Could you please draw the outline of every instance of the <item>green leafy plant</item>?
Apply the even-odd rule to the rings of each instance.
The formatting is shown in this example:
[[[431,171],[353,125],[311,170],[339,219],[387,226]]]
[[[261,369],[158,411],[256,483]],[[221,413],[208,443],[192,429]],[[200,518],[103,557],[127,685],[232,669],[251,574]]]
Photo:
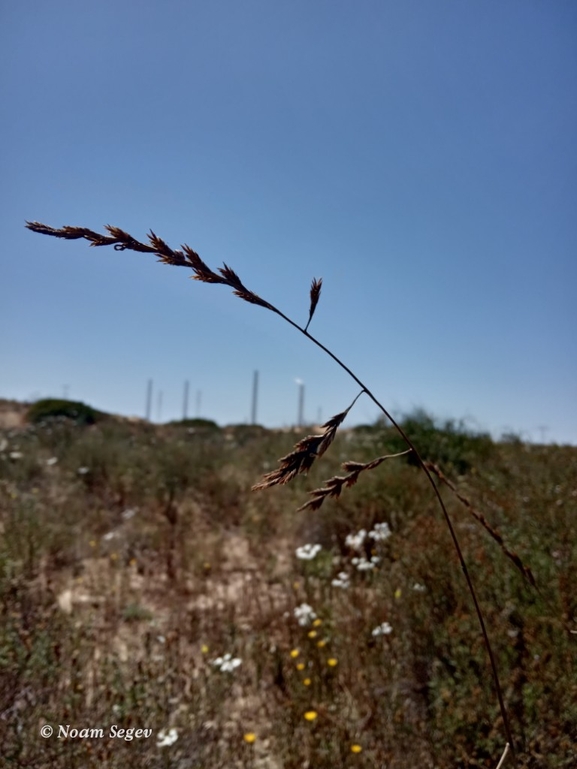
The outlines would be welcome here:
[[[64,418],[72,420],[77,423],[83,425],[91,425],[103,420],[106,416],[104,413],[100,412],[88,405],[80,402],[63,399],[42,399],[35,402],[29,409],[27,413],[27,418],[30,423],[37,424],[49,420],[60,418]]]

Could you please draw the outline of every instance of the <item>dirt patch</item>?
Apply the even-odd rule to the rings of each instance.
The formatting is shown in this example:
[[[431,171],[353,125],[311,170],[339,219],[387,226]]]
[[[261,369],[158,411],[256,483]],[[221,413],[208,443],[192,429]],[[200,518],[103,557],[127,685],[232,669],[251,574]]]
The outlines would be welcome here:
[[[26,414],[29,408],[29,404],[8,400],[0,399],[0,429],[16,429],[23,428],[26,423]]]

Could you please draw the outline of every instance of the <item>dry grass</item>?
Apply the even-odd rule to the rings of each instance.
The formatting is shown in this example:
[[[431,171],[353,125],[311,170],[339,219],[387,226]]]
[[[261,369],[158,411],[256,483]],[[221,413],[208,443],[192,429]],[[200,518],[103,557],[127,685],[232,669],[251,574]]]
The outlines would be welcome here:
[[[148,236],[149,244],[143,244],[119,228],[107,226],[108,235],[101,235],[85,228],[71,227],[55,229],[36,222],[28,222],[27,227],[35,232],[68,239],[85,238],[93,246],[112,245],[118,250],[126,249],[156,254],[162,262],[172,265],[189,267],[193,271],[195,280],[226,285],[233,289],[233,293],[245,301],[261,306],[279,315],[324,351],[358,383],[362,390],[381,410],[408,446],[408,451],[382,455],[367,462],[346,462],[343,468],[349,472],[345,477],[334,475],[323,485],[310,492],[314,498],[300,508],[319,509],[326,499],[339,496],[344,488],[355,484],[361,472],[375,468],[388,458],[410,452],[420,469],[428,479],[449,530],[452,542],[471,597],[490,664],[504,734],[509,745],[512,762],[517,763],[515,745],[504,694],[499,679],[496,661],[485,625],[485,620],[456,531],[446,505],[433,478],[434,473],[449,488],[500,545],[506,556],[515,563],[526,579],[534,585],[532,572],[515,552],[504,545],[503,536],[473,506],[440,471],[435,465],[425,462],[411,439],[372,393],[341,360],[307,331],[319,301],[322,282],[314,278],[310,291],[309,319],[305,327],[300,326],[271,304],[246,287],[236,273],[226,264],[215,272],[206,265],[195,251],[185,244],[180,250],[173,250],[152,232]],[[310,471],[316,459],[323,455],[335,438],[339,427],[354,403],[349,408],[329,420],[323,427],[324,433],[301,438],[289,453],[282,457],[278,468],[266,474],[260,482],[253,486],[254,490],[285,484],[297,477]],[[173,528],[177,522],[175,500],[171,496],[164,514]],[[367,550],[363,563],[371,570],[375,563]],[[170,541],[170,552],[175,551],[176,543],[174,529]],[[169,573],[175,581],[175,568],[172,560],[169,565]],[[325,715],[331,721],[330,710]],[[373,718],[369,710],[368,722]]]
[[[268,431],[250,435],[243,427],[192,434],[186,426],[163,427],[117,422],[82,428],[57,419],[38,426],[0,432],[0,704],[4,758],[8,766],[46,767],[258,767],[296,769],[305,765],[320,767],[495,767],[503,750],[502,725],[486,672],[483,649],[451,546],[414,466],[386,462],[338,499],[327,499],[314,516],[295,511],[305,489],[303,476],[269,494],[251,494],[254,468],[289,450],[292,436]],[[504,571],[501,554],[449,496],[446,502],[458,526],[491,626],[499,627],[497,646],[523,767],[570,767],[577,716],[574,646],[563,632],[561,619],[575,626],[577,455],[574,449],[531,449],[502,445],[456,486],[475,506],[490,509],[518,552],[532,555],[543,598],[514,570]],[[323,473],[335,473],[344,454],[355,453],[363,466],[375,449],[384,457],[391,431],[338,433],[322,464],[312,466],[307,488],[318,488]],[[40,739],[39,730],[45,724],[107,729],[105,738]],[[126,741],[107,737],[111,725],[126,729],[151,728],[151,738]],[[243,661],[229,672],[212,663],[228,654]],[[176,729],[177,741],[162,746],[159,732]],[[311,558],[301,558],[304,544],[322,546]],[[391,535],[379,535],[378,523],[389,523]],[[166,515],[168,501],[176,514]]]

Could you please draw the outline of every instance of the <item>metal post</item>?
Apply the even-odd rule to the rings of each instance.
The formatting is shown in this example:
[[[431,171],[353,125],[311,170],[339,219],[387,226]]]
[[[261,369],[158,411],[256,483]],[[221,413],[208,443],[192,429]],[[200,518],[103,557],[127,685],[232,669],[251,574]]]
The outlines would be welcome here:
[[[186,420],[188,415],[188,408],[189,386],[189,382],[187,379],[184,384],[184,389],[183,412],[183,420]]]
[[[257,409],[258,387],[258,373],[255,369],[253,379],[252,405],[251,420],[251,424],[256,424],[257,416]]]
[[[298,414],[298,418],[297,425],[300,429],[303,426],[304,416],[303,417],[304,411],[304,386],[305,388],[304,382],[299,382],[299,395]]]
[[[153,384],[153,380],[149,378],[147,387],[146,408],[146,420],[150,422],[151,416],[152,391]]]

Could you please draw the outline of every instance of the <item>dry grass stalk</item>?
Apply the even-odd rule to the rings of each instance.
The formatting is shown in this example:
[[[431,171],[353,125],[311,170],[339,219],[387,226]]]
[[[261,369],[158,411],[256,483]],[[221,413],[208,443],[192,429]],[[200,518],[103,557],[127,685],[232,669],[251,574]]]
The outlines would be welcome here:
[[[299,441],[294,447],[292,452],[279,460],[280,466],[275,470],[265,475],[259,483],[252,486],[253,492],[277,485],[284,485],[301,473],[307,474],[315,460],[324,454],[336,436],[337,430],[358,398],[363,393],[359,393],[347,409],[332,417],[322,426],[326,432],[319,435],[310,435]]]
[[[314,278],[311,285],[310,292],[310,303],[309,318],[307,323],[305,327],[305,332],[309,326],[313,316],[320,297],[321,290],[322,286],[322,278],[318,279]]]
[[[536,587],[536,583],[530,568],[524,564],[520,557],[506,546],[502,534],[490,524],[482,513],[476,510],[470,501],[460,493],[452,482],[445,476],[437,465],[427,460],[426,465],[439,479],[443,483],[448,486],[455,495],[496,542],[498,543],[506,557],[509,558],[524,577],[533,587]]]
[[[106,225],[109,236],[105,236],[83,227],[66,226],[58,229],[37,222],[26,222],[26,227],[35,232],[66,239],[87,239],[92,246],[100,246],[113,245],[115,250],[127,250],[156,254],[161,262],[174,266],[183,266],[193,269],[194,279],[202,282],[227,285],[233,289],[233,293],[247,302],[261,306],[278,313],[274,307],[244,286],[238,275],[225,263],[218,271],[220,275],[211,270],[195,251],[185,244],[178,250],[173,250],[151,230],[148,236],[150,245],[139,242],[123,230],[114,226]]]
[[[326,481],[325,486],[308,492],[313,498],[300,507],[299,511],[309,508],[314,511],[319,509],[328,497],[338,498],[345,487],[351,487],[356,484],[361,472],[375,468],[387,459],[399,457],[412,452],[411,448],[405,451],[394,454],[381,456],[367,463],[361,463],[352,461],[344,462],[341,467],[349,473],[345,476],[334,476]]]
[[[38,233],[69,239],[87,238],[93,246],[112,245],[117,250],[131,250],[156,254],[166,264],[190,267],[194,272],[194,278],[202,282],[224,284],[232,288],[234,294],[248,302],[262,306],[274,312],[299,331],[334,360],[361,388],[391,423],[413,453],[419,465],[430,483],[449,530],[468,589],[472,599],[489,659],[502,719],[513,762],[516,763],[513,739],[493,651],[486,628],[484,618],[454,526],[429,468],[404,430],[365,384],[330,350],[307,331],[320,295],[321,280],[314,280],[310,290],[309,322],[303,328],[275,307],[245,287],[236,273],[225,264],[215,273],[202,260],[199,255],[186,245],[179,251],[174,251],[151,231],[148,237],[150,245],[142,244],[120,228],[107,226],[108,236],[96,233],[86,228],[68,226],[58,229],[33,221],[26,223],[26,227]],[[338,426],[350,408],[325,423],[326,431],[322,436],[309,436],[298,443],[292,453],[281,459],[281,466],[253,488],[257,489],[285,483],[301,472],[306,473],[317,457],[324,453],[334,438]]]

